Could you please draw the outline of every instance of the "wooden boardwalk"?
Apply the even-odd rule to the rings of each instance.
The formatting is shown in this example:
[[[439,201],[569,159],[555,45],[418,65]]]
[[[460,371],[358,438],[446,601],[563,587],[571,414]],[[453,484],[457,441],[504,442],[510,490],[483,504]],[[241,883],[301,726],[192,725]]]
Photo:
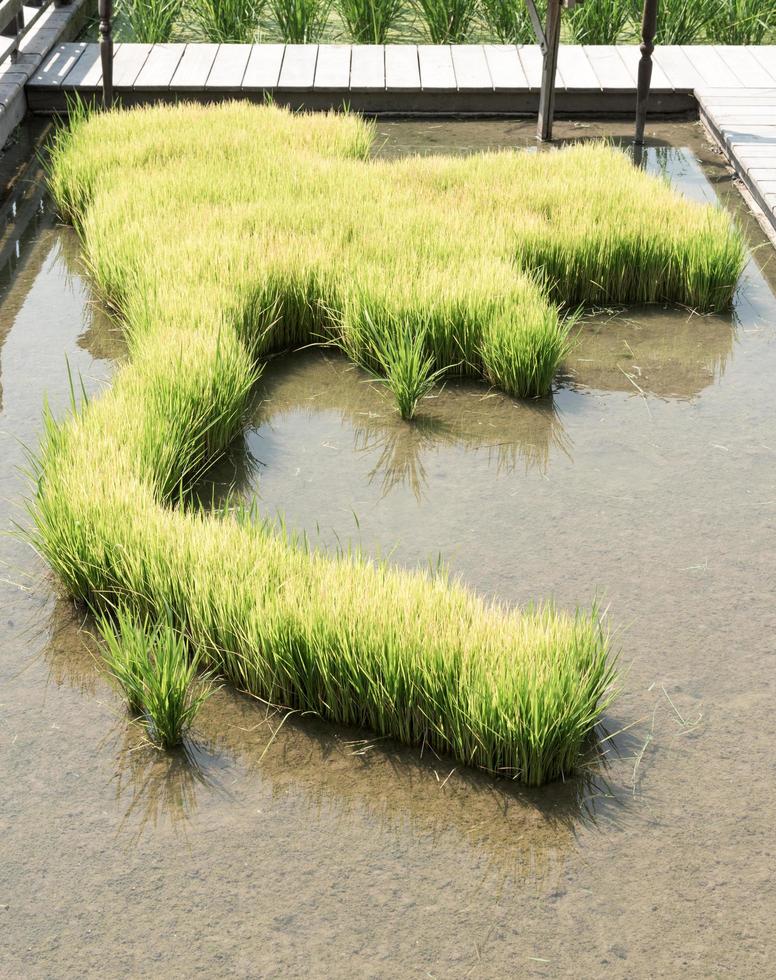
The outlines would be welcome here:
[[[382,114],[516,114],[537,112],[542,60],[538,46],[474,45],[369,45],[116,44],[114,62],[115,96],[125,105],[186,98],[207,101],[240,96],[260,101],[269,96],[280,104],[317,109],[347,105],[358,111]],[[655,50],[650,109],[651,115],[699,109],[702,118],[719,141],[776,233],[776,46],[721,46],[662,46]],[[638,46],[562,46],[559,53],[555,112],[585,115],[634,112]],[[97,43],[57,44],[25,85],[27,102],[32,111],[49,112],[66,109],[68,96],[99,97],[102,77]]]
[[[369,45],[118,44],[115,48],[114,86],[122,103],[177,98],[217,99],[237,95],[259,100],[268,95],[285,104],[315,108],[348,104],[356,110],[381,113],[517,113],[537,110],[542,58],[538,46],[474,45]],[[652,112],[682,111],[694,107],[692,92],[702,86],[776,85],[776,47],[662,47],[654,55]],[[586,113],[629,112],[633,109],[639,53],[637,46],[564,46],[560,48],[557,84],[557,111]],[[97,43],[59,44],[27,84],[28,105],[35,111],[55,111],[65,108],[67,93],[96,94],[102,81]]]

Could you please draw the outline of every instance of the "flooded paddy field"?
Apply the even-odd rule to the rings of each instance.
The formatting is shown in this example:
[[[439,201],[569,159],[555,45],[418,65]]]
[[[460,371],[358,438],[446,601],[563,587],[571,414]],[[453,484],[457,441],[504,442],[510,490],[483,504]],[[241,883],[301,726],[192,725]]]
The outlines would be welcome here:
[[[416,425],[401,423],[388,397],[347,361],[319,348],[274,360],[265,371],[246,436],[199,491],[205,500],[232,487],[324,548],[359,546],[411,567],[442,561],[475,590],[516,603],[552,596],[562,606],[588,605],[596,594],[608,608],[623,666],[622,691],[606,718],[605,758],[571,781],[531,792],[464,770],[445,760],[303,717],[272,714],[250,699],[223,689],[205,705],[187,751],[169,756],[145,744],[101,671],[78,611],[61,598],[46,567],[17,539],[3,538],[0,590],[0,974],[12,976],[559,976],[590,977],[767,975],[776,897],[773,881],[776,766],[773,755],[776,428],[772,391],[776,362],[776,256],[745,211],[725,168],[694,124],[661,127],[647,161],[695,199],[720,200],[745,224],[752,250],[732,315],[698,317],[685,310],[614,310],[585,320],[550,400],[520,404],[475,382],[450,383],[422,404]],[[72,230],[58,227],[32,174],[15,187],[17,205],[5,233],[0,314],[0,501],[4,528],[23,520],[25,446],[38,443],[44,396],[61,413],[70,398],[66,361],[91,394],[105,386],[123,349],[118,329],[91,299]],[[381,153],[455,151],[533,144],[533,122],[381,123]],[[575,139],[626,131],[626,127],[573,125],[560,132]]]

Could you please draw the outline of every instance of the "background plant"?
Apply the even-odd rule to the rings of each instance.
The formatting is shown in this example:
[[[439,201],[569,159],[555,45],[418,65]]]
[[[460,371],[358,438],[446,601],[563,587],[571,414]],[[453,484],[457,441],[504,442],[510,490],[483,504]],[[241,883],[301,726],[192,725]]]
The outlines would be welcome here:
[[[631,23],[633,9],[630,0],[586,0],[567,12],[564,19],[571,40],[578,44],[597,44],[612,45],[622,41],[631,31],[626,29]]]
[[[776,33],[776,3],[760,0],[718,0],[711,9],[706,32],[709,37],[715,39],[720,43],[739,45],[756,45],[764,43]]]
[[[269,0],[270,8],[278,27],[282,40],[287,43],[317,43],[322,37],[327,25],[332,7],[332,0]]]
[[[355,43],[374,44],[384,44],[390,31],[395,27],[405,5],[404,0],[337,0],[336,9],[347,28],[350,37]]]
[[[424,25],[430,40],[433,44],[463,43],[469,38],[477,12],[477,0],[413,0],[416,11]]]
[[[266,0],[190,0],[189,9],[196,25],[207,40],[214,43],[250,43],[254,41]]]
[[[493,37],[501,43],[510,44],[528,44],[537,43],[526,5],[524,0],[480,0],[480,15],[486,35]],[[537,3],[537,10],[543,22],[544,18],[543,5]]]
[[[121,0],[116,13],[126,23],[132,41],[147,43],[164,43],[169,41],[173,30],[180,17],[182,6],[182,0]]]
[[[97,625],[104,644],[104,657],[109,670],[120,688],[131,711],[142,716],[152,738],[166,749],[179,745],[202,705],[213,691],[206,677],[200,684],[197,677],[198,657],[190,657],[186,640],[166,618],[154,623],[146,617],[139,617],[127,606],[120,604],[114,615],[98,612]]]

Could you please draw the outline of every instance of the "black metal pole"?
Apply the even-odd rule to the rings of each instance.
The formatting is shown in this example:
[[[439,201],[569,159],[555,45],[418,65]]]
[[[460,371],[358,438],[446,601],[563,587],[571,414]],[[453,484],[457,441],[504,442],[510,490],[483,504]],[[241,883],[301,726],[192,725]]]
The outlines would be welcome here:
[[[543,53],[543,60],[537,136],[540,141],[547,141],[552,139],[555,96],[555,84],[560,34],[562,0],[548,0],[547,15],[545,34],[545,47]]]
[[[103,108],[108,109],[113,105],[113,50],[112,27],[112,0],[98,0],[100,50],[102,73]]]
[[[642,23],[642,42],[640,46],[641,56],[638,69],[636,113],[636,122],[634,144],[639,147],[644,145],[644,135],[652,72],[652,54],[654,50],[654,40],[657,28],[657,18],[658,0],[644,0]]]

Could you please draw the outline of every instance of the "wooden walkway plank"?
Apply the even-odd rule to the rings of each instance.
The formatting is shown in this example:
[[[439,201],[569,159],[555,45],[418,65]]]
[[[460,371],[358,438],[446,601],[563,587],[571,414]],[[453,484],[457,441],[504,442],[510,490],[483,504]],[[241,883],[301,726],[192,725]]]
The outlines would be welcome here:
[[[119,49],[114,51],[113,68],[114,88],[132,88],[140,72],[144,66],[152,50],[152,44],[122,44]]]
[[[420,71],[421,88],[426,91],[456,90],[456,81],[452,58],[451,50],[449,45],[418,45],[418,56]]]
[[[56,46],[30,79],[28,84],[33,86],[60,87],[65,78],[73,68],[87,47],[86,43],[64,43]]]
[[[219,48],[219,44],[204,44],[196,43],[187,45],[182,57],[176,69],[170,84],[171,89],[183,91],[204,91],[208,77]]]
[[[452,45],[450,49],[455,77],[457,90],[463,92],[470,92],[493,91],[493,84],[484,50],[481,45],[468,44],[470,45]]]
[[[675,91],[692,92],[696,86],[701,83],[700,75],[680,46],[657,46],[653,55],[653,64],[658,65],[664,73]]]
[[[772,78],[772,84],[776,84],[776,45],[761,45],[757,46],[752,46],[748,48],[752,55]]]
[[[601,87],[595,72],[589,60],[585,47],[578,45],[560,45],[558,52],[558,67],[561,72],[566,88],[571,90],[592,91],[600,91]]]
[[[244,76],[252,48],[252,44],[225,43],[220,45],[205,84],[205,89],[212,90],[237,91],[241,90]]]
[[[99,45],[89,45],[72,69],[62,82],[61,86],[64,90],[77,88],[90,89],[98,88],[102,82],[102,74]],[[114,46],[114,58],[121,52],[122,44]]]
[[[247,64],[242,83],[244,89],[269,90],[276,88],[279,81],[286,46],[282,44],[258,44],[252,46],[252,50]]]
[[[418,49],[416,45],[386,45],[385,54],[386,86],[388,90],[403,91],[417,91],[421,88]]]
[[[497,92],[513,92],[526,91],[528,87],[528,82],[519,57],[517,47],[513,45],[484,45],[483,48],[494,88]]]
[[[381,45],[353,45],[351,55],[350,91],[358,92],[381,91],[386,88],[385,47]]]
[[[140,72],[134,82],[134,88],[150,91],[165,91],[169,89],[173,76],[184,53],[186,45],[177,43],[175,44],[155,44]]]
[[[698,73],[702,84],[717,86],[735,86],[741,84],[739,80],[718,54],[713,47],[700,45],[683,46],[682,49]]]
[[[541,52],[537,45],[520,45],[518,48],[518,53],[522,68],[528,84],[529,90],[533,91],[541,89],[541,79],[543,59]]]
[[[279,89],[300,90],[312,90],[315,78],[315,71],[318,54],[318,45],[288,44],[286,46],[278,84]]]
[[[634,93],[637,85],[638,69],[641,58],[641,52],[637,46],[622,46],[616,48],[628,71],[631,79]],[[650,89],[654,92],[672,92],[674,88],[668,77],[660,65],[653,60],[653,65]]]
[[[629,71],[620,55],[616,46],[604,45],[586,45],[585,50],[594,71],[600,87],[603,93],[626,92],[634,91],[634,85]]]
[[[334,91],[347,90],[350,86],[351,60],[351,45],[326,44],[319,47],[314,79],[314,86],[315,90]]]
[[[725,45],[717,45],[713,47],[725,64],[746,87],[753,86],[776,84],[776,78],[772,78],[766,70],[755,57],[749,48],[741,46]]]

